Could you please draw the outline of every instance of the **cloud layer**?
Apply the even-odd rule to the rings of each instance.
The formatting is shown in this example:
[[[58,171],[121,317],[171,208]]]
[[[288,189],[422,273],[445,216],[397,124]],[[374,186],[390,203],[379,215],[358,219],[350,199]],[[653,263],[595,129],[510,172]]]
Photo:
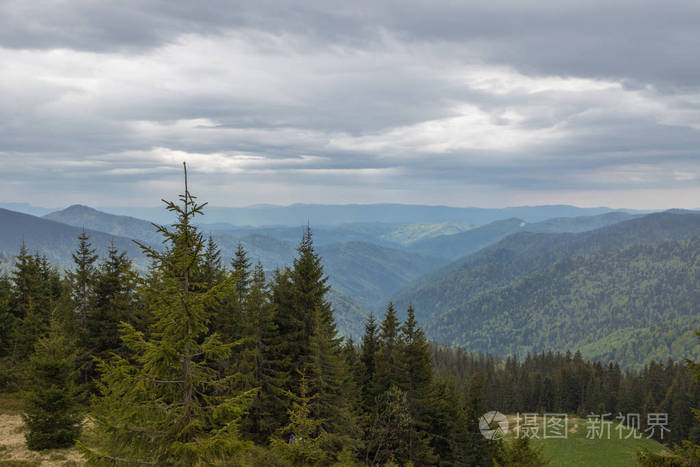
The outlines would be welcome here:
[[[9,0],[0,4],[0,199],[55,206],[78,202],[96,205],[150,205],[178,191],[180,161],[189,161],[198,195],[214,204],[392,202],[488,206],[551,203],[647,208],[698,207],[700,195],[700,62],[695,57],[700,38],[698,2],[527,2],[369,2],[208,2],[204,8],[182,1],[97,2],[88,0],[31,2]]]

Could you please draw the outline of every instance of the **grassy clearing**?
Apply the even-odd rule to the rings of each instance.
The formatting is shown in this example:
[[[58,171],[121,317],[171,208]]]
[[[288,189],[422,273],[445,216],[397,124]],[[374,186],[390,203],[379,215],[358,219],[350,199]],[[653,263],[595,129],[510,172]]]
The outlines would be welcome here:
[[[543,447],[543,455],[549,462],[549,466],[555,467],[564,466],[607,467],[611,466],[630,467],[636,466],[636,452],[643,448],[655,453],[663,453],[666,449],[661,444],[644,436],[640,439],[634,438],[632,430],[624,428],[619,433],[616,429],[617,422],[613,421],[610,431],[610,440],[605,432],[602,437],[589,438],[587,420],[572,416],[568,417],[568,432],[565,439],[542,439],[542,417],[540,416],[539,434],[540,439],[531,438],[533,447]],[[508,416],[511,430],[508,436],[513,436],[512,428],[516,426],[515,416]]]

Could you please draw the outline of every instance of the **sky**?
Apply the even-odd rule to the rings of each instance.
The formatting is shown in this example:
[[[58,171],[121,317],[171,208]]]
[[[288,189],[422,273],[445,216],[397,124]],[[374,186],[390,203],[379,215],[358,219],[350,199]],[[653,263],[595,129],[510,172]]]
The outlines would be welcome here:
[[[700,207],[700,1],[565,0],[469,1],[219,1],[145,0],[113,2],[0,0],[0,201],[59,207],[77,203],[95,206],[151,206],[182,191],[182,160],[188,163],[192,192],[215,206],[239,206],[263,203],[405,203],[492,207],[544,204],[565,204],[653,209]]]

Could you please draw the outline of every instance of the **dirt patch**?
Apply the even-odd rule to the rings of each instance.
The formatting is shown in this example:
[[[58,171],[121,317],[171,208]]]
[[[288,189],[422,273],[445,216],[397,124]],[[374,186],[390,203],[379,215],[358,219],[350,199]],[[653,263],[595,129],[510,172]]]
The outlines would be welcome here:
[[[0,414],[0,466],[7,465],[46,466],[60,466],[64,467],[85,465],[84,461],[76,449],[63,449],[37,452],[31,451],[26,448],[22,418],[18,415]]]

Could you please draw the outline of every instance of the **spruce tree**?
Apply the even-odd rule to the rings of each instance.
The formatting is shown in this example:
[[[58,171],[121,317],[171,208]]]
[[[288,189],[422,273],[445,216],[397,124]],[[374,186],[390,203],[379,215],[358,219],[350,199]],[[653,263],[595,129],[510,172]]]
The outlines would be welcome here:
[[[393,384],[389,389],[380,396],[377,402],[377,408],[371,417],[365,449],[365,462],[369,465],[381,465],[392,462],[403,465],[410,460],[410,444],[411,434],[414,424],[407,398],[406,393]]]
[[[319,395],[312,401],[311,408],[316,418],[324,420],[320,427],[329,434],[328,439],[332,444],[325,447],[335,455],[351,441],[349,435],[354,425],[346,382],[348,377],[342,355],[342,338],[338,336],[332,308],[326,296],[330,288],[323,270],[320,257],[316,253],[313,245],[311,229],[307,226],[298,249],[298,255],[294,262],[290,277],[291,281],[293,306],[303,323],[301,355],[302,371],[308,374],[310,391]],[[299,383],[293,383],[295,388]]]
[[[324,448],[324,439],[326,433],[319,429],[325,420],[314,417],[311,405],[314,400],[320,398],[317,393],[309,395],[307,380],[302,372],[299,378],[299,395],[291,395],[293,400],[292,406],[289,410],[289,423],[278,431],[279,436],[272,439],[271,447],[275,451],[292,466],[302,467],[307,466],[322,465],[329,455]]]
[[[467,426],[467,441],[465,458],[468,465],[477,466],[490,466],[497,446],[493,441],[485,438],[481,433],[479,427],[479,420],[488,410],[484,396],[482,375],[476,371],[471,378],[469,389],[465,405],[465,414]]]
[[[379,344],[377,332],[377,325],[373,314],[370,314],[365,325],[365,331],[362,342],[360,352],[361,371],[359,381],[360,389],[361,411],[365,414],[369,414],[373,413],[378,393],[378,384],[376,381],[376,363]]]
[[[511,440],[505,440],[500,443],[495,457],[493,461],[494,467],[520,466],[521,467],[540,467],[547,464],[543,457],[542,453],[543,447],[533,448],[530,444],[529,436],[518,436]]]
[[[12,346],[12,338],[16,324],[18,320],[13,312],[11,308],[12,290],[10,279],[5,275],[0,275],[0,358],[5,357],[10,353]],[[0,387],[2,385],[0,380]]]
[[[243,308],[245,304],[245,299],[251,280],[251,264],[246,251],[242,243],[239,241],[231,264],[233,272],[236,274],[236,286],[238,294],[240,307]]]
[[[384,319],[380,325],[379,346],[377,353],[376,364],[376,370],[377,393],[380,394],[387,390],[393,385],[401,385],[403,373],[401,370],[400,362],[401,354],[401,343],[399,339],[399,323],[393,303],[389,302]]]
[[[286,420],[289,396],[285,389],[289,379],[288,372],[289,360],[284,353],[284,344],[278,332],[274,320],[276,309],[271,300],[269,289],[266,282],[262,264],[258,263],[254,269],[248,292],[245,298],[245,310],[243,324],[244,341],[237,355],[239,365],[237,369],[237,382],[242,389],[259,388],[241,425],[241,430],[245,437],[259,444],[267,444],[270,437]]]
[[[235,287],[229,279],[208,290],[195,279],[202,266],[205,246],[202,236],[193,225],[193,217],[202,213],[203,208],[189,192],[185,173],[185,192],[180,197],[181,205],[166,201],[167,209],[177,215],[177,222],[170,228],[163,226],[157,227],[168,245],[164,252],[141,246],[160,268],[161,283],[157,289],[152,291],[155,321],[149,337],[126,322],[122,326],[122,340],[134,354],[128,359],[116,355],[111,361],[100,361],[102,377],[99,385],[100,395],[93,400],[92,417],[95,423],[94,435],[81,448],[91,464],[112,465],[117,462],[124,462],[159,465],[204,465],[229,463],[240,456],[248,446],[238,438],[237,424],[252,393],[228,394],[228,381],[218,378],[217,364],[229,355],[232,344],[223,344],[217,334],[209,332],[210,315],[207,310]]]
[[[430,393],[432,380],[432,359],[429,346],[421,328],[417,324],[413,307],[409,306],[406,320],[400,329],[400,355],[399,368],[400,376],[397,382],[406,393],[412,417],[416,423],[412,428],[409,443],[409,459],[416,464],[423,465],[431,464],[436,460],[429,445],[430,437],[427,430],[428,426],[429,413],[431,409]]]
[[[14,317],[19,320],[14,329],[12,338],[11,351],[12,358],[18,360],[26,358],[33,350],[34,343],[40,338],[49,334],[50,322],[61,293],[60,278],[56,270],[43,258],[37,254],[30,255],[24,243],[22,243],[19,254],[16,259],[15,268],[11,276],[13,286],[12,291],[11,306]]]
[[[26,384],[24,421],[28,429],[26,436],[27,447],[32,450],[63,448],[73,446],[80,433],[80,423],[82,418],[77,404],[76,375],[76,354],[73,347],[54,321],[50,335],[38,340],[34,347],[34,351],[29,360],[29,379]]]
[[[86,332],[80,334],[83,353],[80,358],[83,375],[86,383],[91,381],[97,376],[94,358],[107,359],[115,352],[125,356],[128,350],[120,337],[120,322],[127,322],[137,324],[135,311],[137,300],[136,291],[137,273],[133,270],[132,263],[127,257],[125,252],[120,252],[112,243],[108,248],[107,255],[98,266],[94,280],[94,298],[92,306],[88,309]],[[94,391],[94,387],[90,387],[90,391]]]
[[[88,318],[88,312],[93,303],[94,298],[93,291],[96,268],[95,263],[99,256],[95,254],[96,249],[91,248],[88,235],[84,231],[78,236],[79,244],[78,248],[72,255],[73,261],[75,266],[74,270],[66,272],[71,284],[71,295],[78,320],[82,329],[86,329]]]
[[[429,395],[432,378],[432,358],[429,345],[422,330],[417,323],[413,306],[409,306],[406,320],[400,329],[401,348],[400,365],[402,375],[400,379],[404,386],[410,401],[419,404]]]
[[[467,466],[467,441],[469,437],[468,432],[469,426],[463,402],[457,393],[454,377],[448,376],[438,376],[432,383],[429,405],[426,409],[426,430],[433,435],[429,443],[437,457],[437,465],[444,466]]]
[[[225,272],[222,266],[221,251],[214,240],[211,234],[208,237],[203,257],[203,263],[201,268],[199,281],[203,284],[204,288],[207,289],[214,287],[224,279]]]

